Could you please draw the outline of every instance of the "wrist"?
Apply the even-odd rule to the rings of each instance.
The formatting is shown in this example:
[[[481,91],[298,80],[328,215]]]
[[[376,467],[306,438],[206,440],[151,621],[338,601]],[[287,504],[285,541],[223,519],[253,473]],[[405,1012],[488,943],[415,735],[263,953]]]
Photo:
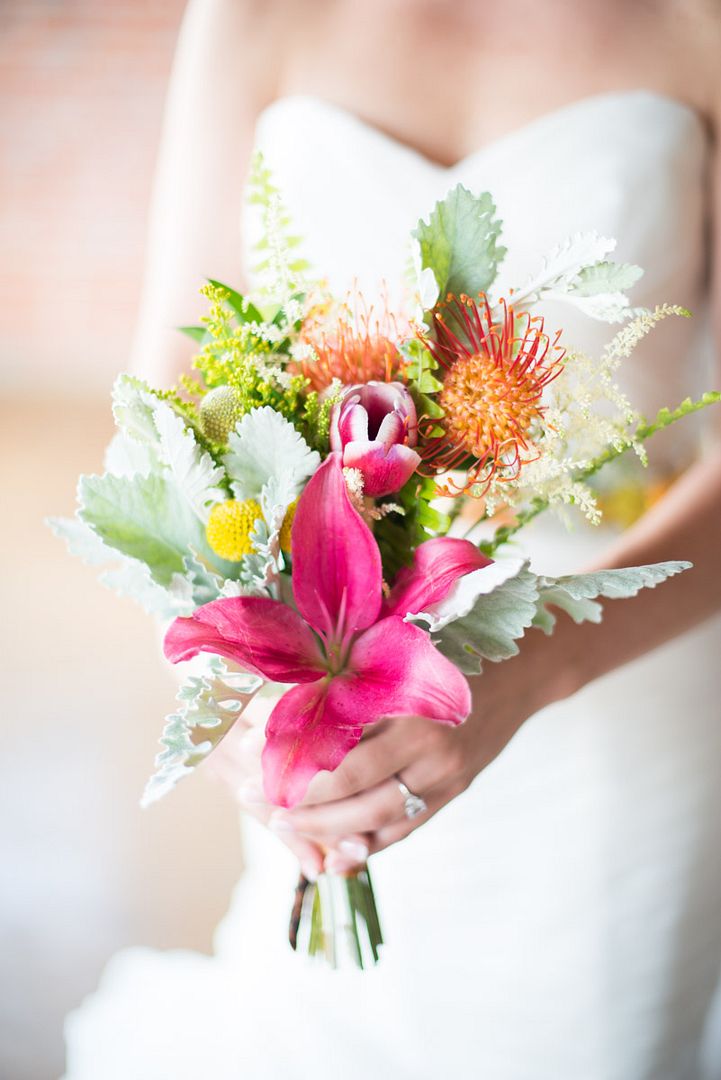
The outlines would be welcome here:
[[[485,662],[481,675],[471,680],[473,696],[473,712],[487,716],[490,709],[505,717],[506,724],[515,729],[527,719],[552,703],[570,697],[587,682],[578,651],[574,646],[573,632],[576,628],[572,621],[564,619],[558,623],[554,634],[548,637],[539,630],[529,630],[520,643],[519,655],[500,663]]]

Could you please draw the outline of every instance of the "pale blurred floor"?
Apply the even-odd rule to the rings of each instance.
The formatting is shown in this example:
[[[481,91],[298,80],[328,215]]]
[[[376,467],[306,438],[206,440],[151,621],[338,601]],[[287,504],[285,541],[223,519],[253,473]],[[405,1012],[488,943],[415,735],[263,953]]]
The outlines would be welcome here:
[[[0,952],[2,969],[0,1011],[0,1076],[7,1080],[47,1080],[62,1072],[62,1016],[94,987],[106,958],[126,942],[209,949],[212,930],[227,906],[230,888],[239,871],[240,849],[234,808],[223,792],[203,776],[189,779],[163,803],[141,812],[137,801],[155,755],[162,718],[171,708],[177,684],[160,654],[154,622],[130,600],[120,599],[97,583],[95,571],[67,555],[63,545],[42,524],[44,515],[71,513],[77,473],[98,471],[112,424],[108,406],[42,402],[0,405],[0,479],[3,501],[1,539],[3,575],[1,756],[0,761]]]

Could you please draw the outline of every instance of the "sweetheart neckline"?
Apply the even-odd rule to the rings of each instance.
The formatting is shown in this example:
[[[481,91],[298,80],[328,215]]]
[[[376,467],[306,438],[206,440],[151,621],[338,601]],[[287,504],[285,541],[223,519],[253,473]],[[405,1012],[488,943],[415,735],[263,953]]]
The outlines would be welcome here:
[[[328,113],[351,122],[355,126],[380,142],[384,142],[417,159],[429,168],[441,173],[452,174],[477,159],[540,129],[547,124],[581,112],[594,105],[610,104],[625,105],[629,100],[652,101],[666,108],[682,112],[700,128],[708,142],[707,127],[700,112],[689,104],[662,92],[642,88],[623,90],[611,90],[587,95],[545,112],[525,123],[491,140],[449,165],[445,165],[430,157],[421,150],[398,138],[345,107],[320,96],[301,92],[283,94],[260,111],[257,122],[258,126],[276,110],[289,104],[304,104],[323,109]]]

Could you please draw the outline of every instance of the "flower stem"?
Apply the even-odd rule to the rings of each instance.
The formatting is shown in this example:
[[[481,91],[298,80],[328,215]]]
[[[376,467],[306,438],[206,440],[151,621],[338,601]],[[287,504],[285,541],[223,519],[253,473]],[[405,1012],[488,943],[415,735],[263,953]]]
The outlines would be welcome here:
[[[366,865],[354,873],[342,874],[321,873],[316,883],[310,883],[303,877],[299,883],[291,919],[290,942],[295,949],[317,959],[324,959],[331,968],[355,968],[364,969],[378,962],[380,945],[384,943],[369,871]],[[298,897],[302,889],[302,900],[299,905]]]

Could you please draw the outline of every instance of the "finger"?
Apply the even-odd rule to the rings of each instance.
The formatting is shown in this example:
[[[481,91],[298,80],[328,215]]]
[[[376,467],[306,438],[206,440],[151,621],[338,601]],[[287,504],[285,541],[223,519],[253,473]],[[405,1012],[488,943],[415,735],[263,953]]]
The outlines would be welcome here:
[[[316,844],[304,837],[293,835],[281,838],[283,842],[297,858],[302,872],[309,881],[315,881],[324,868],[324,853]]]
[[[410,819],[405,816],[401,819],[381,828],[369,836],[370,854],[374,854],[405,838],[418,827],[424,824],[440,810],[450,802],[455,793],[452,789],[444,788],[428,798],[426,811]]]
[[[375,831],[396,819],[403,811],[403,804],[396,784],[390,780],[349,798],[307,807],[298,807],[291,811],[275,811],[270,820],[271,828],[279,832],[293,831],[313,837],[325,842],[332,838],[342,837],[355,833]]]
[[[335,771],[319,773],[313,780],[301,805],[306,806],[336,801],[354,795],[379,784],[400,770],[411,759],[415,741],[410,734],[409,719],[417,722],[417,718],[405,718],[399,717],[390,722],[381,722],[368,730],[368,734],[344,759]]]
[[[357,834],[353,836],[338,839],[326,854],[324,862],[324,867],[327,871],[337,873],[346,873],[357,870],[366,863],[370,851],[369,838],[365,835]]]
[[[291,810],[277,811],[271,816],[270,826],[280,832],[293,830],[327,843],[331,838],[348,836],[353,833],[375,832],[405,817],[405,800],[397,779],[393,777],[361,793],[337,801],[306,806],[301,805]],[[446,778],[438,770],[444,768],[441,761],[422,759],[403,768],[403,776],[410,790],[425,797],[433,792],[437,785],[445,782]]]

